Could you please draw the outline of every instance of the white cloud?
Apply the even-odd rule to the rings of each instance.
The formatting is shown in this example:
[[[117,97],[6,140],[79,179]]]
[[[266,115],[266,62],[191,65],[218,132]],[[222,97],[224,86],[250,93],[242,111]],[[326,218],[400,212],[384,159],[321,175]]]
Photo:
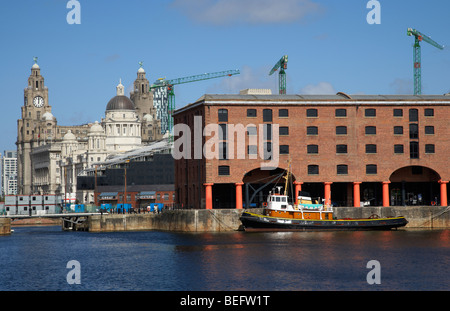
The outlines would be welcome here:
[[[172,6],[190,18],[198,22],[219,25],[238,23],[263,24],[288,23],[302,20],[308,15],[320,13],[322,10],[322,6],[312,0],[174,0]]]
[[[335,95],[337,92],[332,85],[328,82],[320,82],[316,85],[312,84],[307,85],[300,90],[300,94],[309,95]]]

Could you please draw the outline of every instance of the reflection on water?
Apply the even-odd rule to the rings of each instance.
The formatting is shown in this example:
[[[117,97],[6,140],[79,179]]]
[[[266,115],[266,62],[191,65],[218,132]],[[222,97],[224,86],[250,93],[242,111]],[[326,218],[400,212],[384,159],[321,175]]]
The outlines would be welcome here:
[[[16,228],[12,236],[0,237],[0,290],[449,290],[450,238],[449,230],[434,231],[408,230],[373,232],[312,232],[248,233],[240,232],[213,234],[185,234],[162,232],[129,232],[107,233],[62,232],[59,227]],[[81,285],[68,285],[66,281],[67,270],[66,265],[69,260],[78,260],[81,265]],[[368,285],[366,281],[368,270],[365,265],[372,259],[379,261],[381,266],[381,285]]]

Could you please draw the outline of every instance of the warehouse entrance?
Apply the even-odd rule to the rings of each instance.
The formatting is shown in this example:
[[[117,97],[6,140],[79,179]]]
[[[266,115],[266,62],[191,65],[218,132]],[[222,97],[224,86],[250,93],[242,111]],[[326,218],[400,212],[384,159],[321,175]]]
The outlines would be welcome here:
[[[399,169],[393,172],[390,177],[391,184],[390,185],[390,197],[391,205],[403,206],[410,205],[439,205],[440,199],[440,189],[439,185],[440,175],[435,171],[429,168],[422,166],[408,166]]]

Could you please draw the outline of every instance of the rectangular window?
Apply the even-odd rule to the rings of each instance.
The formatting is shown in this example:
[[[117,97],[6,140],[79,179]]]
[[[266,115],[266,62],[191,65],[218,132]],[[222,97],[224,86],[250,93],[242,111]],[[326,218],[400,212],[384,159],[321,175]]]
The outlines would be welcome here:
[[[365,129],[365,134],[368,135],[376,135],[376,127],[374,126],[366,126]]]
[[[218,121],[221,122],[228,122],[228,110],[226,109],[219,109],[218,112]]]
[[[310,154],[318,154],[318,145],[307,145],[307,153]]]
[[[257,115],[257,110],[255,109],[247,109],[247,117],[256,117]]]
[[[289,135],[289,127],[279,127],[279,135],[285,136]]]
[[[394,135],[403,135],[403,126],[394,126]]]
[[[219,160],[226,160],[228,159],[227,148],[227,143],[225,142],[221,142],[219,145]]]
[[[263,122],[272,122],[272,110],[270,109],[264,109],[263,112]]]
[[[418,131],[418,124],[411,124],[409,125],[410,139],[418,139],[419,134]]]
[[[425,147],[425,153],[428,154],[434,154],[435,152],[435,145],[433,144],[426,144]]]
[[[308,165],[308,175],[318,175],[319,173],[319,166],[317,165]]]
[[[346,109],[336,109],[335,112],[335,117],[345,117],[347,116]]]
[[[227,124],[219,124],[220,129],[219,134],[219,140],[227,140]]]
[[[336,135],[347,135],[347,127],[345,126],[336,126]]]
[[[337,165],[337,175],[348,175],[348,165]]]
[[[257,154],[257,145],[248,145],[248,153],[249,155],[253,155]]]
[[[271,140],[272,136],[272,124],[264,124],[263,127],[263,136],[264,140]]]
[[[370,164],[366,165],[366,174],[377,174],[377,165],[373,164]]]
[[[401,144],[398,144],[394,145],[394,153],[397,154],[403,154],[404,152],[404,146]]]
[[[309,109],[307,109],[306,113],[306,117],[318,117],[318,110],[313,108]]]
[[[257,135],[257,127],[253,126],[249,126],[248,128],[247,126],[247,134],[248,136],[252,136]]]
[[[412,122],[417,122],[418,120],[418,110],[416,109],[409,109],[409,121]]]
[[[419,143],[417,142],[414,141],[410,142],[410,158],[413,159],[418,159],[419,157]]]
[[[377,153],[377,145],[373,144],[366,144],[365,148],[366,150],[366,154],[373,154]]]
[[[403,110],[401,109],[393,109],[393,116],[396,117],[403,117]]]
[[[347,152],[347,145],[343,144],[338,144],[340,145],[336,145],[336,153],[339,154],[346,154]]]
[[[229,176],[230,174],[230,167],[228,166],[218,166],[218,175],[223,176]]]
[[[307,129],[307,135],[318,135],[318,127],[314,126],[308,126]]]
[[[435,134],[434,130],[434,126],[425,126],[425,134],[427,135],[431,135]]]
[[[282,118],[287,118],[289,116],[289,112],[288,109],[279,109],[279,117]]]
[[[376,117],[376,109],[371,108],[367,108],[366,110],[365,108],[365,117]]]
[[[282,154],[289,154],[289,145],[280,145],[280,149],[279,153]]]
[[[433,117],[434,115],[434,109],[432,108],[426,108],[424,111],[424,116],[429,117]]]

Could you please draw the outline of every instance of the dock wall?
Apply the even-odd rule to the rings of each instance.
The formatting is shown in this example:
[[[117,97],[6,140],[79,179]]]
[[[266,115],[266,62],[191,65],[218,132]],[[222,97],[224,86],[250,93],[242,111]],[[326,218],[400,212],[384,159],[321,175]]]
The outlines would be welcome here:
[[[0,236],[5,235],[10,235],[11,233],[11,219],[9,218],[0,218]]]
[[[219,209],[215,210],[181,210],[165,211],[159,214],[110,214],[90,216],[88,220],[88,231],[95,232],[131,231],[148,230],[174,231],[176,232],[220,232],[235,231],[240,229],[241,225],[239,218],[244,210],[230,209]],[[383,217],[396,216],[405,216],[409,222],[407,228],[425,228],[429,229],[446,228],[450,228],[450,208],[444,207],[365,207],[361,208],[349,207],[338,207],[334,209],[336,218],[367,218],[373,214]],[[252,212],[261,212],[263,209],[251,209]]]

